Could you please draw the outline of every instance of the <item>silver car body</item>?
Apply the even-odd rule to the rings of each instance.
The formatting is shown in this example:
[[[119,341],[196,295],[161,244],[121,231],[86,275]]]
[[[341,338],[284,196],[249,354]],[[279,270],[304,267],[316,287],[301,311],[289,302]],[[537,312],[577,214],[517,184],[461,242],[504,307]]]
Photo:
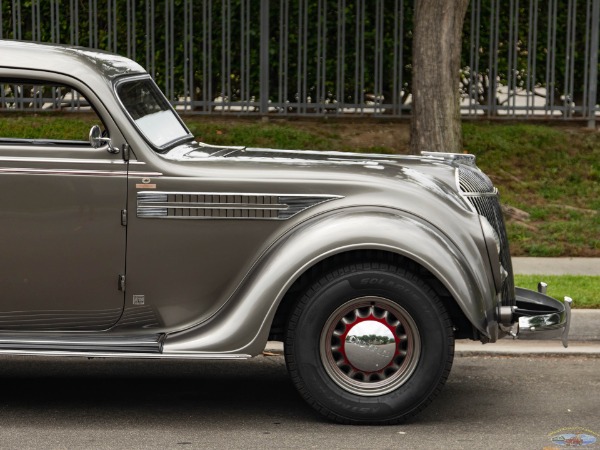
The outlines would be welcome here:
[[[96,112],[100,124],[92,126],[87,141],[0,137],[0,234],[4,242],[0,254],[0,354],[140,358],[245,359],[262,353],[268,340],[284,340],[286,363],[292,380],[305,400],[326,417],[347,424],[395,424],[414,416],[437,395],[450,372],[456,339],[467,338],[491,343],[506,335],[540,338],[561,337],[566,347],[570,316],[570,298],[564,304],[545,295],[544,283],[534,292],[514,287],[509,247],[497,190],[475,164],[474,156],[430,152],[418,157],[212,146],[197,142],[143,68],[123,57],[82,48],[0,41],[0,87],[4,106],[19,112],[36,102],[43,106],[45,88],[76,90]],[[5,99],[7,90],[22,101]]]

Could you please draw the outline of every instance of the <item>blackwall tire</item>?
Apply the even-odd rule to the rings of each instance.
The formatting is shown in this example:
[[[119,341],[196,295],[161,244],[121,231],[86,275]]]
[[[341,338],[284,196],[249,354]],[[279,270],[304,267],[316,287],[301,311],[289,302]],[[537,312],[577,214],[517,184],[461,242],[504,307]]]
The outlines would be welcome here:
[[[428,284],[416,275],[402,268],[382,263],[348,264],[324,275],[310,286],[294,307],[290,316],[285,342],[285,357],[291,379],[305,400],[325,416],[340,423],[367,424],[392,424],[401,422],[413,416],[427,406],[440,391],[450,372],[454,351],[452,323],[441,301]]]

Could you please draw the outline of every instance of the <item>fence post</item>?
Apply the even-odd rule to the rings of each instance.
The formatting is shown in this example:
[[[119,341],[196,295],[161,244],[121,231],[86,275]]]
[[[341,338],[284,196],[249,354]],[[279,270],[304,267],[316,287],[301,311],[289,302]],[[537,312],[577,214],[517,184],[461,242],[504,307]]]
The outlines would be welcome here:
[[[596,124],[596,117],[595,117],[597,98],[598,68],[599,35],[600,21],[600,0],[593,0],[592,7],[592,18],[591,22],[592,26],[590,47],[589,92],[588,106],[589,110],[588,124],[588,128],[595,128]]]
[[[260,5],[260,113],[264,115],[268,114],[269,86],[269,36],[270,32],[269,27],[269,0],[261,0]]]

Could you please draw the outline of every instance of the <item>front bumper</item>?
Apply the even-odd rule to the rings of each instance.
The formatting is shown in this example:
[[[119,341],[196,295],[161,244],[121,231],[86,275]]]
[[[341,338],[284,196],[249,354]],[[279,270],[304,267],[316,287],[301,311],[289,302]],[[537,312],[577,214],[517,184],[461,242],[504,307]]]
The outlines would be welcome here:
[[[538,286],[538,292],[518,287],[515,288],[516,296],[516,306],[512,310],[513,318],[517,324],[517,329],[516,333],[512,333],[515,338],[524,339],[543,340],[548,339],[561,338],[564,348],[568,347],[568,336],[571,318],[571,307],[572,299],[565,296],[564,303],[546,295],[546,284],[541,282]]]

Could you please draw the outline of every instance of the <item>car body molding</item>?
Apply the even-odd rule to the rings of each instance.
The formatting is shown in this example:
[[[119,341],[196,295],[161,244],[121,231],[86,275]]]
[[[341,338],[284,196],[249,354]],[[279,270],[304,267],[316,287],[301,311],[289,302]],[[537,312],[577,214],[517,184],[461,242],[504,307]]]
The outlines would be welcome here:
[[[250,194],[244,193],[186,192],[163,192],[141,191],[137,193],[137,218],[185,219],[242,219],[283,220],[288,219],[303,211],[322,203],[343,197],[335,195],[305,195],[262,193]]]

